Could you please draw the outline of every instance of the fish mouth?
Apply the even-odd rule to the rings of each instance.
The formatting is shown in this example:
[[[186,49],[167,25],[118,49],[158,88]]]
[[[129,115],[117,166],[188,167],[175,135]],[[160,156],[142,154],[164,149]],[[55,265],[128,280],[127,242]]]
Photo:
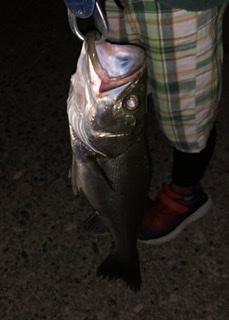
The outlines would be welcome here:
[[[90,79],[92,86],[96,87],[98,94],[124,85],[135,81],[143,74],[145,67],[145,59],[146,59],[144,50],[140,47],[133,45],[111,44],[99,36],[98,32],[92,31],[87,34],[86,41],[86,49],[89,59],[89,66],[91,77]]]

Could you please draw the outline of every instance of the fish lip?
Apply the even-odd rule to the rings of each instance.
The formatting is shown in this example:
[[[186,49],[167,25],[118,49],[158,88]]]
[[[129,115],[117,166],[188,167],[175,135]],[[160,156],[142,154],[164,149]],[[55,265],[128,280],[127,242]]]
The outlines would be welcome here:
[[[99,33],[95,31],[90,31],[87,35],[85,40],[86,46],[86,50],[88,54],[89,64],[89,68],[93,68],[97,78],[99,78],[100,82],[98,89],[99,94],[100,93],[119,87],[136,80],[142,75],[145,70],[146,66],[145,59],[142,59],[141,63],[135,65],[135,68],[131,68],[128,72],[121,75],[113,77],[109,76],[108,72],[103,67],[99,59],[96,48],[96,44],[98,44],[106,40],[102,37],[99,38]]]

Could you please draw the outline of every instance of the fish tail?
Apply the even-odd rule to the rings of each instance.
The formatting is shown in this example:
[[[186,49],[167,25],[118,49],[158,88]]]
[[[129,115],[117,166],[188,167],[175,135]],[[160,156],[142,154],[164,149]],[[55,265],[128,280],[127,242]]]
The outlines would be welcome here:
[[[123,260],[117,252],[113,252],[105,259],[99,267],[97,271],[97,275],[102,278],[107,278],[108,280],[117,279],[122,279],[130,289],[136,292],[140,290],[141,282],[141,278],[139,261],[137,251],[133,258],[129,261]]]

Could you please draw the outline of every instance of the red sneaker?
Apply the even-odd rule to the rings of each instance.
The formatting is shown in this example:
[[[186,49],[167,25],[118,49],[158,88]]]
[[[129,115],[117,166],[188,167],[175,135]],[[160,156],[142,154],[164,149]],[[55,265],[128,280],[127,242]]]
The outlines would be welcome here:
[[[194,188],[193,196],[192,200],[186,200],[184,196],[173,191],[168,185],[164,184],[161,190],[158,194],[156,200],[151,202],[151,207],[145,215],[143,221],[138,230],[138,239],[150,244],[160,244],[170,240],[176,236],[180,231],[190,223],[202,217],[210,209],[212,202],[208,195],[204,192],[198,183]]]

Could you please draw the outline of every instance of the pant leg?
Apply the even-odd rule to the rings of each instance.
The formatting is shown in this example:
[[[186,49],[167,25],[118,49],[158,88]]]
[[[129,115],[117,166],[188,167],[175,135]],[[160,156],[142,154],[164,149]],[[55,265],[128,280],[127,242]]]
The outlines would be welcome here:
[[[113,42],[120,43],[129,43],[128,37],[126,32],[125,17],[124,10],[117,6],[117,5],[114,0],[106,0],[105,3],[106,14],[108,25],[109,32],[108,33],[108,40]],[[124,1],[123,4],[125,5]]]
[[[126,34],[129,42],[142,45],[145,50],[148,60],[148,78],[152,93],[157,118],[161,128],[173,147],[184,152],[196,153],[205,148],[211,130],[216,117],[221,90],[222,80],[222,15],[225,7],[219,7],[199,12],[190,12],[178,9],[172,9],[152,0],[125,0],[124,21]]]
[[[214,149],[215,141],[215,129],[213,125],[217,114],[217,110],[221,92],[222,80],[222,17],[225,7],[219,7],[200,12],[188,12],[184,10],[174,10],[161,5],[152,0],[123,0],[125,7],[124,12],[119,12],[121,16],[121,23],[118,30],[114,13],[109,15],[111,28],[111,39],[120,30],[119,35],[122,42],[128,42],[140,45],[145,49],[148,59],[148,72],[149,84],[152,92],[156,115],[162,130],[174,148],[174,162],[172,176],[175,183],[182,186],[188,186],[192,185],[201,179],[210,160]]]

